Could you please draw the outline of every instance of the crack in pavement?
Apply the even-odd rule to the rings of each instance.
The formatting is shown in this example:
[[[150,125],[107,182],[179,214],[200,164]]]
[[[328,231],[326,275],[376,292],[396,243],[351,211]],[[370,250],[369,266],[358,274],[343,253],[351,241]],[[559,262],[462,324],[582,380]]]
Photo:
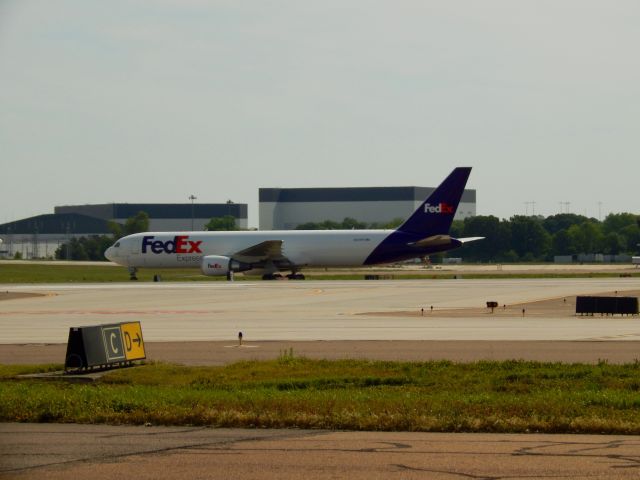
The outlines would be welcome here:
[[[640,452],[636,457],[635,455],[617,454],[613,453],[607,454],[603,453],[599,454],[589,454],[585,453],[600,450],[617,449],[635,442],[627,442],[624,440],[614,440],[598,444],[590,443],[568,442],[552,442],[542,445],[527,446],[520,448],[513,452],[512,456],[524,456],[563,457],[598,459],[621,461],[628,464],[616,465],[611,465],[611,468],[640,468]],[[542,452],[533,451],[542,449],[560,446],[578,446],[583,444],[585,448],[575,448],[564,453]],[[640,450],[640,442],[638,445]]]
[[[219,449],[219,447],[241,442],[279,440],[291,438],[300,438],[308,436],[322,435],[330,432],[301,432],[294,434],[288,432],[286,433],[267,436],[252,436],[237,438],[226,438],[195,443],[146,450],[103,455],[95,455],[63,461],[46,463],[22,467],[4,469],[0,467],[0,473],[10,473],[21,472],[51,467],[66,466],[78,463],[87,463],[93,461],[101,461],[106,462],[113,461],[128,457],[136,456],[157,455],[175,451],[195,449],[204,449],[208,448]],[[128,436],[128,434],[113,434],[104,436],[98,434],[98,438],[114,438],[120,436]],[[206,427],[191,430],[196,431],[208,428]],[[190,430],[185,430],[183,432],[189,432]]]
[[[396,467],[403,471],[415,471],[429,473],[438,473],[477,480],[497,480],[514,479],[537,478],[568,478],[567,475],[513,475],[495,476],[479,475],[461,472],[458,472],[446,470],[441,470],[422,468],[412,467],[402,464],[392,464],[392,466]]]

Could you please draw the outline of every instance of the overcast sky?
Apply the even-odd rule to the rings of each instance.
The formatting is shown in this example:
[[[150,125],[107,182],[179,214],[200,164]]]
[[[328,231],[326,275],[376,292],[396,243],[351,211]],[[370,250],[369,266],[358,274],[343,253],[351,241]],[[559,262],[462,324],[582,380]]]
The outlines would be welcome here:
[[[640,4],[637,0],[427,1],[300,1],[136,1],[0,0],[0,223],[52,211],[55,205],[114,202],[186,202],[191,193],[207,204],[231,200],[249,204],[250,226],[258,223],[258,188],[265,187],[395,186],[402,185],[435,186],[456,166],[474,166],[468,187],[477,189],[477,212],[506,218],[526,212],[525,202],[535,201],[535,214],[552,215],[562,208],[596,217],[611,211],[640,213]]]

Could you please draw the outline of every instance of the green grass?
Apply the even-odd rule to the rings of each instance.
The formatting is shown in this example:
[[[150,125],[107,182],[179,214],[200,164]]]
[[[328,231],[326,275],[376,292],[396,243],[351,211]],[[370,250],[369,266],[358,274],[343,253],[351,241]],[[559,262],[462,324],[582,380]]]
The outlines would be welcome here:
[[[116,267],[109,265],[54,265],[32,264],[12,264],[0,262],[0,283],[61,283],[104,282],[124,282],[129,281],[129,273],[125,267]],[[155,274],[161,275],[163,281],[193,281],[216,280],[226,280],[226,277],[208,277],[201,274],[199,270],[195,269],[140,269],[137,274],[139,281],[151,282]]]
[[[517,361],[458,364],[447,362],[412,363],[356,361],[321,361],[298,358],[287,352],[277,360],[262,362],[242,362],[222,367],[188,367],[165,364],[149,364],[142,367],[111,372],[95,384],[75,384],[11,379],[16,373],[16,367],[0,366],[0,421],[186,425],[207,425],[223,427],[282,428],[317,428],[359,430],[592,433],[640,434],[640,364],[612,365],[557,364]]]
[[[110,265],[71,265],[15,264],[0,262],[0,284],[33,283],[66,283],[99,282],[124,282],[129,281],[129,275],[126,267],[114,267]],[[211,277],[202,275],[198,269],[143,269],[138,270],[138,278],[140,282],[151,282],[156,274],[160,275],[163,281],[226,281],[226,277]],[[474,274],[462,274],[462,278],[469,279],[522,278],[591,278],[618,277],[619,273],[602,272],[578,274],[574,273],[535,273],[531,274],[523,273],[503,273],[489,272]],[[422,273],[407,273],[400,271],[383,273],[383,275],[391,275],[396,279],[452,279],[456,277],[455,273],[444,271],[430,271]],[[363,280],[366,272],[356,274],[350,273],[331,272],[325,275],[312,272],[305,272],[307,279],[314,280]],[[257,281],[261,277],[238,275],[237,281]],[[630,274],[635,277],[640,277],[640,271]]]

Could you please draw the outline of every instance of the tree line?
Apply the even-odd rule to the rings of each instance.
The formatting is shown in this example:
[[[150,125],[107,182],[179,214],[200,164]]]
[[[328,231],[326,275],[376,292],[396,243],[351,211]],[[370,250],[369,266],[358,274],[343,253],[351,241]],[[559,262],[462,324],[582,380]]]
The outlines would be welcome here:
[[[485,240],[471,243],[462,247],[460,255],[471,261],[500,262],[519,261],[550,261],[557,255],[601,254],[614,255],[624,254],[633,255],[638,251],[640,240],[640,216],[629,213],[610,214],[602,221],[584,216],[566,213],[546,217],[538,216],[514,216],[507,220],[501,220],[493,216],[482,216],[470,217],[461,222],[456,222],[452,227],[452,237],[485,236]]]
[[[333,230],[344,229],[348,230],[353,229],[395,229],[405,221],[400,217],[387,222],[378,222],[370,223],[362,222],[350,217],[346,217],[340,222],[329,220],[327,220],[320,222],[309,222],[300,224],[295,228],[298,230]]]
[[[580,215],[567,213],[548,216],[514,216],[509,219],[500,219],[494,216],[479,216],[469,217],[461,221],[454,221],[450,232],[452,237],[485,237],[485,240],[469,243],[453,254],[463,257],[468,261],[489,262],[552,261],[554,256],[602,253],[612,255],[625,254],[634,255],[640,248],[640,216],[629,213],[610,214],[602,221]],[[346,229],[395,228],[402,223],[404,219],[397,219],[385,224],[369,224],[346,217],[342,222],[326,221],[301,224],[296,228],[309,230],[320,229]]]
[[[63,260],[106,261],[104,254],[107,248],[120,238],[131,234],[149,231],[149,217],[146,212],[140,211],[135,215],[128,218],[123,225],[112,221],[108,222],[108,227],[111,233],[110,235],[92,235],[84,237],[72,238],[58,247],[55,252],[55,258]]]

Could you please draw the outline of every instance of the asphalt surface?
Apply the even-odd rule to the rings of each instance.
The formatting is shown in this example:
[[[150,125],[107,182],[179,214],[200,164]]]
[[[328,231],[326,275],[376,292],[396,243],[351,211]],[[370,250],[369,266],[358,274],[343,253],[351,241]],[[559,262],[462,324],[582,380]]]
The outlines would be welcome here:
[[[402,479],[421,478],[444,479],[508,479],[541,478],[637,479],[640,475],[640,436],[547,435],[538,434],[516,435],[385,432],[339,432],[292,430],[246,430],[185,427],[150,427],[34,424],[0,424],[0,476],[4,478],[71,479],[111,480],[115,478],[154,479],[295,479],[338,478],[361,479]]]

